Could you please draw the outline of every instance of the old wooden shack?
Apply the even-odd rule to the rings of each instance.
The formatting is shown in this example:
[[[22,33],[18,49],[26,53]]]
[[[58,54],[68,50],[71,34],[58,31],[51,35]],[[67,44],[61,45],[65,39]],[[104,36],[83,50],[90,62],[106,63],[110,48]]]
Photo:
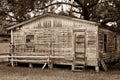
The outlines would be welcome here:
[[[15,62],[21,62],[33,64],[31,63],[38,63],[42,64],[46,63],[51,64],[59,64],[70,65],[72,66],[72,70],[76,70],[78,68],[83,68],[86,66],[95,66],[95,70],[99,72],[100,60],[105,58],[107,62],[114,61],[114,60],[119,58],[119,50],[120,46],[118,45],[120,40],[120,37],[116,33],[106,29],[102,28],[100,28],[98,23],[90,21],[83,20],[66,16],[64,16],[53,14],[46,14],[39,16],[15,25],[8,28],[6,28],[10,31],[11,29],[11,42],[13,46],[12,58],[11,61],[13,66]]]

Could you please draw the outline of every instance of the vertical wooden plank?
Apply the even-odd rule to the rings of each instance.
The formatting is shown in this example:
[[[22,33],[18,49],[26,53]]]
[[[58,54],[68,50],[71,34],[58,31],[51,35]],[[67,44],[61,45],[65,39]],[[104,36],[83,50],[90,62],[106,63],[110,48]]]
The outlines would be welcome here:
[[[96,50],[97,58],[97,62],[98,62],[96,67],[95,68],[96,72],[99,72],[99,40],[98,42],[99,38],[99,29],[97,25],[96,28],[97,26],[97,30],[96,41]]]
[[[33,66],[30,62],[29,64],[29,68],[32,68]]]
[[[72,70],[74,70],[74,66],[75,56],[75,37],[74,30],[72,30],[72,47],[73,51],[72,49],[73,55],[73,59]]]
[[[54,49],[53,49],[53,39],[52,39],[52,41],[49,42],[49,48],[52,51],[49,53],[49,58],[48,58],[48,67],[51,69],[53,68],[53,65],[51,60],[51,57],[54,53],[53,52]],[[51,21],[51,28],[48,29],[54,28],[54,24],[53,23],[54,23],[53,16]],[[53,35],[54,33],[52,33],[52,36],[51,37],[53,38]],[[52,31],[52,32],[54,32]],[[53,29],[52,29],[53,30]],[[49,32],[48,32],[49,33]]]
[[[13,68],[14,66],[13,56],[14,50],[14,39],[13,30],[11,30],[11,64]]]
[[[11,42],[10,46],[11,48],[11,52],[12,52],[12,48],[13,40],[13,30],[11,30]],[[12,54],[12,53],[11,53],[11,54]]]
[[[85,54],[85,66],[87,66],[87,50],[86,52],[87,48],[87,38],[86,40],[87,36],[87,29],[85,29],[85,38],[84,36],[85,40],[84,44],[85,42],[84,48],[85,46],[85,52],[84,50]]]

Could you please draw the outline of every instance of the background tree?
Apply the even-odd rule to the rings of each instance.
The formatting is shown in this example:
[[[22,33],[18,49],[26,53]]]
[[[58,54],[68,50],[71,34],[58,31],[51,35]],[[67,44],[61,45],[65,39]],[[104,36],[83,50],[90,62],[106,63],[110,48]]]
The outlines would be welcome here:
[[[36,16],[46,13],[50,12],[51,13],[59,14],[68,16],[75,17],[87,20],[91,20],[94,21],[99,22],[103,25],[102,26],[104,25],[104,27],[112,30],[115,31],[119,32],[120,30],[120,0],[1,0],[0,3],[0,23],[3,23],[4,20],[7,21],[7,25],[9,23],[11,25],[24,21]],[[108,22],[109,23],[113,24],[110,26],[108,26]],[[64,8],[65,7],[67,8]]]
[[[120,18],[120,11],[119,10],[120,6],[119,8],[120,4],[118,7],[118,3],[120,3],[120,1],[118,0],[101,0],[101,2],[99,2],[99,4],[95,6],[96,8],[95,12],[93,13],[97,13],[93,16],[95,16],[96,19],[97,17],[97,21],[99,21],[103,27],[107,28],[116,32],[119,32],[120,30],[119,22]]]
[[[82,11],[82,12],[78,14],[81,14],[83,17],[83,19],[88,20],[97,21],[95,22],[100,22],[103,27],[111,30],[116,32],[120,32],[120,0],[74,0],[76,3],[77,1],[77,3]]]

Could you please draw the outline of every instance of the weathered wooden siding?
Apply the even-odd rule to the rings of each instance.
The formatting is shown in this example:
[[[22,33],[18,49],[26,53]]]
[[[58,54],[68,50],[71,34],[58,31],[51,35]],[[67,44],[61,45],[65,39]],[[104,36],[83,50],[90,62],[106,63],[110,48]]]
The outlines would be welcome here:
[[[86,41],[87,39],[86,44],[87,42],[86,46],[86,50],[87,60],[87,64],[93,66],[93,65],[96,66],[98,65],[98,55],[99,57],[98,50],[98,26],[96,26],[90,25],[92,26],[88,25],[86,33]]]
[[[71,32],[72,30],[66,27],[67,28],[62,28],[62,24],[60,21],[59,23],[53,22],[53,24],[51,18],[48,17],[43,19],[37,20],[35,21],[25,25],[19,30],[18,28],[18,30],[14,32],[14,43],[16,46],[16,50],[15,50],[18,56],[19,55],[24,55],[25,57],[25,55],[29,56],[27,55],[37,56],[42,55],[46,56],[50,55],[54,56],[58,56],[62,57],[62,60],[59,61],[63,61],[64,59],[71,60],[71,62],[73,57],[71,57],[72,55],[72,32]],[[27,44],[26,41],[26,36],[29,35],[34,35],[34,42],[30,44]],[[34,50],[31,49],[26,47],[27,45],[32,46],[33,46]],[[56,61],[58,60],[53,60]]]
[[[120,60],[120,35],[118,33],[117,38],[117,51],[118,55],[117,55],[119,58]]]
[[[73,30],[76,30],[85,29],[85,44],[86,60],[86,64],[92,66],[96,66],[98,63],[98,43],[98,28],[96,24],[91,22],[74,19],[61,17],[44,17],[42,18],[26,24],[24,25],[20,28],[16,29],[16,31],[14,31],[14,39],[15,51],[16,55],[30,55],[37,56],[42,55],[46,56],[50,55],[54,57],[55,58],[52,58],[53,63],[69,63],[69,64],[73,62],[74,52],[74,34]],[[34,35],[34,41],[31,43],[26,43],[26,36],[28,35]],[[30,46],[30,48],[25,47],[27,46]]]
[[[108,63],[110,59],[112,61],[112,59],[116,58],[114,57],[119,57],[119,53],[117,51],[117,46],[120,44],[117,44],[117,37],[116,33],[113,32],[105,29],[99,28],[99,51],[101,56],[102,54],[102,57],[106,58],[104,59],[109,59],[108,61]],[[105,37],[106,35],[106,39],[105,41]],[[106,50],[105,48],[106,45]],[[119,40],[118,39],[118,41],[119,41]]]
[[[75,30],[85,29],[85,46],[86,50],[85,48],[86,52],[85,50],[86,56],[86,64],[90,66],[97,66],[98,64],[98,55],[99,57],[98,52],[98,26],[94,24],[80,21],[78,21],[75,19],[72,20],[68,19],[64,19],[64,20],[61,18],[62,19],[58,18],[54,18],[55,23],[56,21],[61,22],[62,22],[62,27],[67,28],[71,29],[72,31]]]

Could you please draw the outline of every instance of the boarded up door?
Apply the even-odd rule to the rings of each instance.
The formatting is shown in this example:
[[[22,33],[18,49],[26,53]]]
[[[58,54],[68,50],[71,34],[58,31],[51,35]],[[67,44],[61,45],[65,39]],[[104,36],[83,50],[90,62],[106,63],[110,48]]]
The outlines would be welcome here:
[[[74,39],[75,37],[74,41],[75,39],[75,44],[74,48],[75,52],[75,64],[83,64],[81,65],[85,64],[85,30],[78,30],[80,31],[75,31],[74,34]]]

